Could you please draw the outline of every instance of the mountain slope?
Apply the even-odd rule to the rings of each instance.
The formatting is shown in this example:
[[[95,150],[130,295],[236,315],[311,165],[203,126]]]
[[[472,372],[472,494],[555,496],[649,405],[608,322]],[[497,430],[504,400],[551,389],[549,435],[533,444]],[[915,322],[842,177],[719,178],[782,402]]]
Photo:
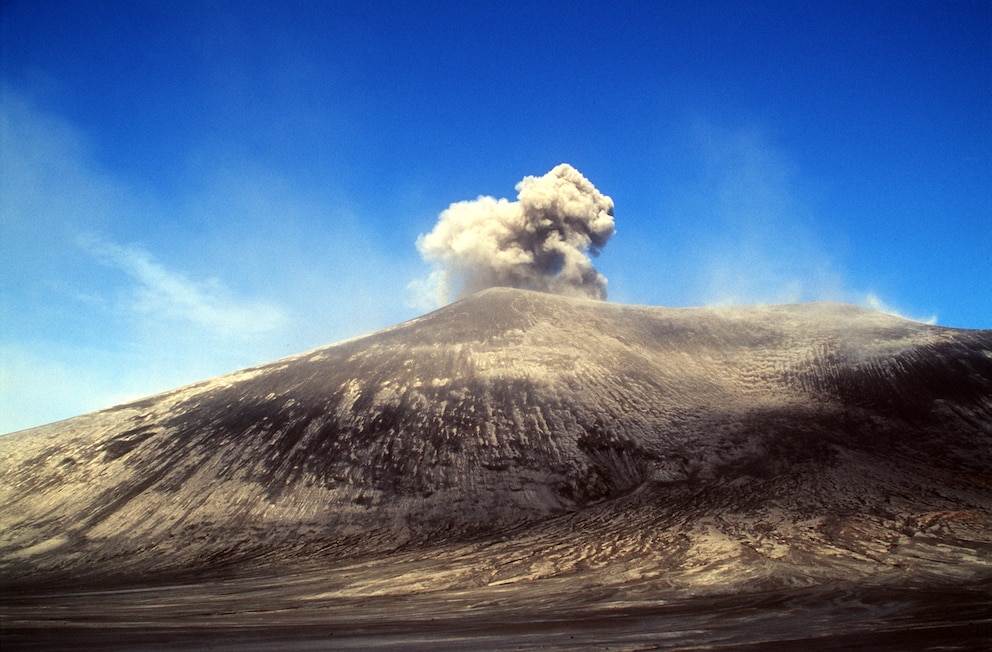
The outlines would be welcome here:
[[[391,329],[108,410],[0,438],[0,574],[11,586],[73,581],[90,584],[300,564],[369,560],[368,573],[352,573],[340,592],[485,586],[538,578],[573,578],[583,586],[622,586],[629,591],[683,588],[772,586],[874,577],[911,577],[944,582],[988,578],[992,566],[992,332],[938,328],[836,303],[690,310],[627,306],[495,288]]]

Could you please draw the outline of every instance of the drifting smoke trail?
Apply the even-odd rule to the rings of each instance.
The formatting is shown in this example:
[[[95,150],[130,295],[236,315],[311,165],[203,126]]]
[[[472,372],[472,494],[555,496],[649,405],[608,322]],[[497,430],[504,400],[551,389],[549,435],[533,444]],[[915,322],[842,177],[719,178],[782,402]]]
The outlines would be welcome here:
[[[614,232],[613,201],[601,193],[572,166],[562,163],[542,177],[527,176],[516,185],[518,201],[482,196],[475,200],[454,203],[441,213],[433,230],[417,239],[417,246],[423,258],[438,267],[433,275],[441,302],[468,295],[489,287],[504,286],[605,300],[607,279],[596,271],[589,256],[598,254]]]

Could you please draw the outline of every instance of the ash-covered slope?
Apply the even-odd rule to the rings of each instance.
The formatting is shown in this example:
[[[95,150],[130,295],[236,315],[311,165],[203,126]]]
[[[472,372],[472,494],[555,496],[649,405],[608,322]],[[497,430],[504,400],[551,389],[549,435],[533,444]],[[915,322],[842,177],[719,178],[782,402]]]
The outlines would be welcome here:
[[[370,553],[402,569],[419,550],[431,549],[433,561],[392,579],[396,583],[470,585],[585,573],[602,586],[662,577],[670,586],[765,581],[788,582],[906,572],[950,579],[987,576],[992,563],[992,331],[964,331],[928,326],[845,305],[827,304],[700,309],[636,307],[496,288],[382,332],[108,410],[0,438],[0,573],[8,582],[121,580],[265,564],[353,558]]]

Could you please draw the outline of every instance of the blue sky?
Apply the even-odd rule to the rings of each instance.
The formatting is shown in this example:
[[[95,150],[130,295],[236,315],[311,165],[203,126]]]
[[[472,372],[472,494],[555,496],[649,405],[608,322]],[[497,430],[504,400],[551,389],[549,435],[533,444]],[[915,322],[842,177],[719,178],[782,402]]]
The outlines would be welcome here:
[[[992,329],[992,4],[985,2],[426,2],[199,2],[11,0],[0,12],[0,433],[46,423],[375,330],[415,316],[429,308],[412,288],[430,272],[414,245],[450,203],[486,195],[512,198],[516,182],[568,161],[615,202],[616,233],[595,263],[609,281],[609,301],[671,306],[833,300],[871,306],[952,327]]]

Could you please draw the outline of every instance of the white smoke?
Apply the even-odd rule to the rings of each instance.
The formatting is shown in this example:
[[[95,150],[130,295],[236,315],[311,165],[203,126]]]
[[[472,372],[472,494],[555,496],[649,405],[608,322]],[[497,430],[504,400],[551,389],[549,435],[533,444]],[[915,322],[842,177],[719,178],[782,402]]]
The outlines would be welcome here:
[[[541,177],[527,176],[516,185],[518,201],[481,196],[477,200],[456,202],[443,211],[431,233],[418,237],[417,246],[424,260],[437,266],[432,278],[441,303],[491,287],[504,286],[605,300],[607,280],[593,266],[590,255],[597,255],[614,232],[613,201],[601,193],[572,166],[562,163]]]

